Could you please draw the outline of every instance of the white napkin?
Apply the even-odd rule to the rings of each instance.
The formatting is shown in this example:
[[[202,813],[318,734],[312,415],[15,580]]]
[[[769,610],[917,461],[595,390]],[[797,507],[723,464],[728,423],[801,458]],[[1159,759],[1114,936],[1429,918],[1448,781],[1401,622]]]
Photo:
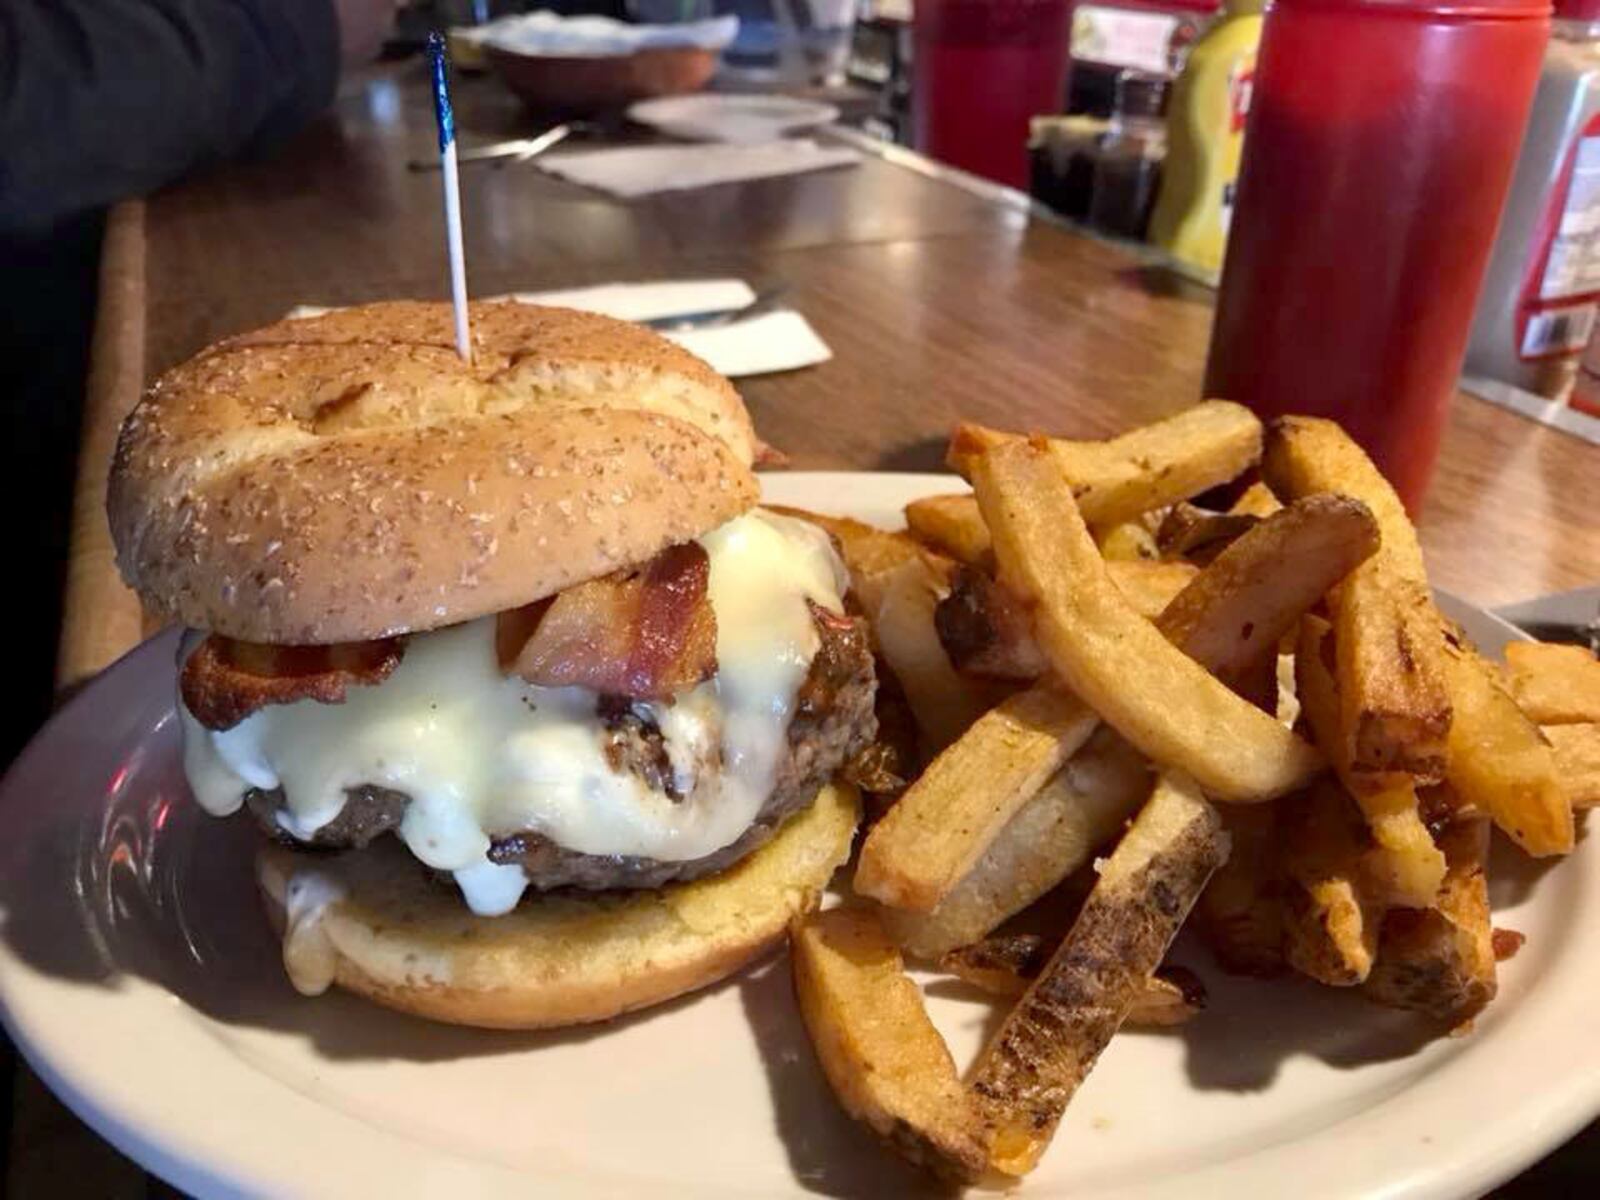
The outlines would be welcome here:
[[[720,373],[731,378],[791,370],[824,362],[832,357],[830,349],[800,313],[781,308],[727,325],[699,330],[663,331],[663,335],[705,360]],[[693,280],[610,284],[588,288],[538,293],[516,293],[512,298],[525,302],[563,306],[634,321],[733,308],[752,302],[756,294],[745,281],[736,279]]]
[[[852,166],[860,162],[861,153],[843,146],[823,146],[808,139],[786,139],[761,143],[650,146],[547,154],[532,161],[539,170],[627,199],[659,192],[699,188],[730,182],[776,177],[833,167]]]
[[[791,370],[828,361],[832,352],[801,314],[781,308],[727,326],[662,334],[700,357],[721,374],[733,378]],[[735,308],[753,302],[756,294],[744,280],[725,278],[608,284],[578,289],[516,294],[495,298],[567,307],[634,321]],[[329,308],[299,305],[287,315],[292,318],[320,315]]]

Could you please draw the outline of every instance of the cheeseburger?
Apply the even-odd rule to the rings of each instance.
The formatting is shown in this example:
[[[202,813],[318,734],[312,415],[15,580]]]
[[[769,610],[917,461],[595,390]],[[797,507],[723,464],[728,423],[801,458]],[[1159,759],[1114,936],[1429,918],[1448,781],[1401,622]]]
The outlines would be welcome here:
[[[244,811],[269,835],[257,871],[293,985],[311,995],[335,983],[387,1005],[448,1022],[530,1028],[603,1019],[718,980],[779,939],[847,855],[858,815],[854,791],[830,784],[874,739],[874,669],[864,626],[845,612],[846,576],[827,534],[805,521],[757,509],[756,436],[733,388],[698,359],[642,328],[579,312],[509,303],[472,306],[473,361],[455,354],[449,306],[394,302],[288,321],[220,343],[160,378],[125,422],[110,479],[109,515],[121,572],[151,611],[186,628],[178,670],[185,771],[197,802],[217,817]]]

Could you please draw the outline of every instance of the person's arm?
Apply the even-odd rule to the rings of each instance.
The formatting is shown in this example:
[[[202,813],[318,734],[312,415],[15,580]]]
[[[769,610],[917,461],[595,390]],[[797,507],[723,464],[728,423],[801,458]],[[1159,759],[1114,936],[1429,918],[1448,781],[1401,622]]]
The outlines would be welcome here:
[[[234,155],[294,131],[332,99],[340,62],[340,9],[347,0],[5,0],[0,5],[0,232],[42,229],[65,217],[156,188],[203,163]]]

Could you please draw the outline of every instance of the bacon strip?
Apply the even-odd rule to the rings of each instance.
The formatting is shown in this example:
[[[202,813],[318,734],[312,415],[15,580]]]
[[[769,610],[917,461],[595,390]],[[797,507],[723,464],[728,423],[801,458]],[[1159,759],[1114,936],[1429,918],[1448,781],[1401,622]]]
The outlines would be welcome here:
[[[637,699],[665,699],[712,676],[716,671],[716,621],[708,598],[709,560],[704,548],[693,542],[669,547],[639,570],[611,575],[579,585],[558,595],[540,615],[532,606],[501,615],[497,636],[503,666],[533,684],[544,686],[582,686],[605,694]],[[507,652],[521,627],[534,629],[514,656]]]
[[[401,660],[405,643],[400,638],[310,646],[279,646],[239,641],[212,633],[187,657],[180,674],[180,692],[184,705],[202,726],[218,731],[230,728],[265,706],[310,699],[329,704],[343,703],[349,687],[375,685],[389,676]]]

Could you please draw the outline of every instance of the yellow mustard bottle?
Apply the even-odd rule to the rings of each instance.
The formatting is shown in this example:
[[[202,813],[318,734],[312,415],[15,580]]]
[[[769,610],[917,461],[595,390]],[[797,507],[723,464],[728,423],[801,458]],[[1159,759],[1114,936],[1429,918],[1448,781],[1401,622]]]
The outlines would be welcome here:
[[[1148,240],[1203,276],[1215,280],[1221,268],[1241,156],[1245,124],[1262,27],[1264,0],[1227,0],[1222,16],[1194,44],[1172,93],[1168,111],[1168,147],[1159,194],[1149,229]]]

